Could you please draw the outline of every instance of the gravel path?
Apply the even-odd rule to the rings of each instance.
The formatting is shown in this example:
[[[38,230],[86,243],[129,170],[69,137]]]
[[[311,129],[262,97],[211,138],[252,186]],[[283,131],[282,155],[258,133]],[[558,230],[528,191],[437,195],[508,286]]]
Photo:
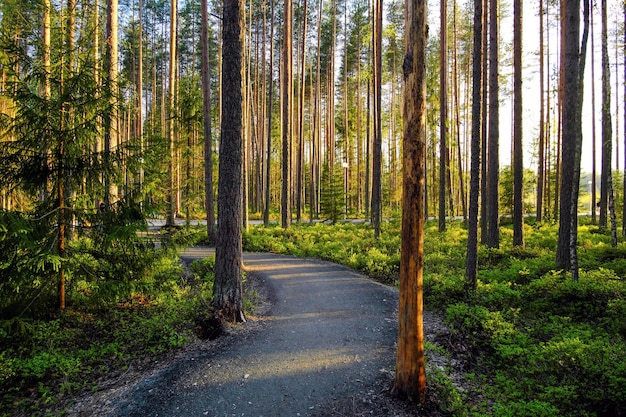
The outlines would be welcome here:
[[[270,313],[258,319],[260,323],[255,330],[223,342],[219,349],[198,353],[194,356],[183,357],[125,390],[124,395],[109,400],[109,416],[300,416],[329,414],[324,411],[335,401],[379,390],[380,374],[389,374],[395,362],[397,292],[344,267],[324,261],[267,254],[245,253],[244,258],[245,270],[263,280],[273,295],[274,302]],[[206,256],[210,250],[206,248],[194,248],[183,253],[182,258],[187,261]]]

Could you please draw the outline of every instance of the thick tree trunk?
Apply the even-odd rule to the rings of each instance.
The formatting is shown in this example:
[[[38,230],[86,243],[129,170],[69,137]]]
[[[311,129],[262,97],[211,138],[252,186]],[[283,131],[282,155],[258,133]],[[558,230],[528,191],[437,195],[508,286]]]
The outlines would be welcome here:
[[[407,36],[405,41],[404,78],[405,82],[404,107],[403,164],[403,197],[400,274],[399,325],[396,373],[393,390],[412,401],[426,402],[426,380],[424,355],[423,300],[422,285],[424,254],[424,193],[426,138],[426,65],[427,21],[426,12],[427,4],[426,0],[407,0],[406,5],[406,19]]]
[[[557,267],[567,269],[571,267],[570,244],[572,224],[572,203],[572,194],[575,180],[574,176],[575,172],[576,147],[580,130],[579,102],[580,98],[579,67],[579,53],[578,42],[580,38],[580,0],[566,0],[564,15],[565,41],[564,60],[563,65],[569,70],[564,72],[563,87],[564,91],[563,100],[563,130],[562,151],[563,159],[562,164],[559,230],[556,259]]]
[[[216,245],[215,279],[214,288],[214,305],[218,314],[226,321],[245,321],[243,312],[242,269],[242,181],[242,64],[243,20],[244,5],[242,0],[225,0],[223,7],[223,44],[224,52],[222,66],[223,87],[222,92],[222,115],[218,191],[218,231]]]

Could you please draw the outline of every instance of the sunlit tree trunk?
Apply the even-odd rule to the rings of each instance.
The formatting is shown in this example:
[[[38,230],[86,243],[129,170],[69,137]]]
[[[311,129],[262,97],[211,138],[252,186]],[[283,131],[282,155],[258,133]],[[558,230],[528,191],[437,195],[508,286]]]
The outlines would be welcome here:
[[[539,2],[539,68],[540,90],[540,114],[539,129],[538,152],[537,182],[536,207],[536,221],[539,223],[543,221],[543,204],[545,185],[544,187],[545,175],[545,115],[546,111],[544,105],[544,97],[545,93],[544,86],[545,69],[544,60],[544,31],[543,16],[544,12],[543,7],[544,2],[541,0]]]
[[[292,1],[284,1],[284,8],[283,52],[282,59],[282,72],[281,74],[282,82],[282,176],[281,209],[282,221],[282,228],[290,228],[291,218],[291,151],[293,120],[293,26]]]
[[[119,128],[119,121],[117,105],[118,89],[118,0],[107,0],[106,52],[105,62],[108,80],[110,103],[110,111],[105,114],[104,119],[104,151],[105,165],[109,166],[111,152],[116,149],[118,144]],[[104,174],[104,200],[105,206],[108,210],[113,199],[117,199],[117,186],[111,182],[110,174]]]
[[[176,82],[177,26],[177,0],[171,0],[170,35],[169,77],[168,88],[168,99],[167,140],[169,149],[168,172],[167,219],[166,221],[168,226],[175,226],[177,204],[176,203],[177,195],[176,178],[176,156],[175,133],[175,123],[174,119],[175,107]]]
[[[300,82],[299,109],[298,148],[296,164],[296,217],[298,222],[301,221],[303,185],[304,139],[304,106],[306,76],[306,41],[307,29],[308,1],[304,0],[303,10],[303,19],[300,62]]]
[[[374,69],[373,73],[374,79],[374,130],[372,152],[372,196],[371,200],[372,208],[372,222],[376,239],[380,236],[382,210],[382,105],[381,101],[382,97],[382,33],[383,11],[383,0],[374,0],[374,12],[373,16],[374,22],[373,40],[374,48]]]
[[[216,250],[214,296],[214,305],[221,318],[230,322],[245,321],[243,310],[242,269],[242,185],[241,177],[242,169],[242,50],[244,31],[243,15],[244,11],[243,0],[225,0],[223,4],[223,44],[224,52],[222,60],[222,113],[218,191],[218,231],[216,242]]]
[[[423,302],[422,285],[424,254],[424,192],[426,137],[426,84],[427,2],[423,0],[406,0],[406,31],[404,69],[405,90],[403,115],[404,119],[403,150],[403,200],[401,243],[398,347],[394,391],[412,401],[426,402],[426,379],[424,355]]]
[[[446,230],[446,191],[447,177],[448,155],[447,142],[448,106],[447,102],[448,88],[447,81],[448,75],[447,52],[447,0],[441,0],[440,5],[440,75],[439,79],[440,83],[439,88],[440,110],[440,126],[439,131],[440,135],[439,150],[439,198],[438,221],[438,229],[440,233]]]
[[[273,41],[274,35],[274,0],[270,0],[271,5],[270,10],[271,17],[270,30],[270,67],[268,84],[269,84],[268,102],[267,121],[266,165],[265,180],[265,195],[264,218],[264,225],[269,227],[269,216],[271,205],[271,189],[270,185],[271,181],[271,161],[272,139],[273,103],[273,93],[274,89],[273,82],[273,72],[274,52],[274,45]]]

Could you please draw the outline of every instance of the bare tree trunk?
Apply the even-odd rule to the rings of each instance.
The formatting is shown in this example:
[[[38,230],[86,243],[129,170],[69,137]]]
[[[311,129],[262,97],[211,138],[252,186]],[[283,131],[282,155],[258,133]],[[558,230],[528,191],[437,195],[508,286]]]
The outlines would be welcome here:
[[[292,74],[293,68],[293,26],[292,1],[284,1],[284,8],[283,52],[282,73],[282,128],[282,183],[281,202],[282,224],[282,228],[289,228],[291,221],[291,152],[293,117],[293,78]]]
[[[571,238],[576,235],[572,233],[572,225],[577,223],[572,217],[575,212],[572,197],[575,186],[576,156],[576,148],[580,133],[580,123],[579,108],[580,104],[579,53],[578,42],[580,38],[580,5],[579,0],[566,0],[564,5],[563,18],[565,41],[564,60],[562,64],[569,70],[564,72],[562,87],[564,91],[563,100],[563,133],[562,148],[563,162],[562,167],[559,230],[556,259],[557,267],[565,269],[573,268],[577,271],[577,267],[571,264]]]
[[[264,224],[264,225],[269,227],[269,217],[271,202],[271,190],[270,186],[271,180],[271,160],[272,138],[273,101],[273,93],[274,89],[273,84],[273,71],[274,51],[274,46],[273,42],[274,34],[274,0],[270,0],[271,5],[270,42],[270,60],[269,83],[267,122],[266,167],[265,190]]]
[[[545,115],[546,111],[544,105],[544,97],[545,93],[544,86],[545,69],[544,60],[544,30],[543,17],[544,11],[543,7],[544,1],[540,0],[539,5],[539,30],[540,34],[539,53],[540,103],[540,111],[539,132],[538,151],[537,186],[536,211],[536,221],[539,223],[543,221],[543,208],[545,172],[544,170],[545,166]]]
[[[487,185],[488,159],[488,136],[489,130],[488,119],[488,69],[489,65],[488,56],[488,0],[483,0],[483,8],[482,25],[483,29],[481,50],[482,48],[482,90],[481,123],[481,155],[480,198],[481,202],[480,207],[481,212],[480,217],[481,243],[486,244],[488,237],[488,205],[489,205]]]
[[[398,345],[394,391],[410,400],[426,403],[426,379],[424,355],[423,302],[422,285],[424,254],[424,191],[426,136],[426,63],[427,21],[426,14],[427,2],[423,0],[408,0],[406,4],[406,20],[407,35],[405,43],[404,74],[405,85],[404,104],[403,167],[403,197],[400,274],[399,319]]]
[[[380,235],[382,210],[382,106],[381,102],[382,92],[382,44],[383,0],[374,0],[374,29],[373,33],[374,53],[374,127],[373,154],[372,162],[373,166],[372,181],[372,224],[374,228],[375,237],[378,239]]]
[[[489,0],[490,4],[489,21],[490,19],[489,32],[489,119],[488,186],[488,210],[487,214],[488,218],[488,232],[486,244],[490,247],[495,248],[499,248],[499,135],[499,75],[498,71],[499,63],[499,31],[498,0]]]
[[[167,134],[169,150],[168,173],[168,193],[167,216],[166,222],[168,226],[174,226],[177,212],[177,206],[176,165],[175,126],[174,116],[175,112],[176,77],[177,31],[177,0],[171,0],[170,39],[169,75],[168,92],[168,117],[167,121],[168,127]]]
[[[105,113],[104,122],[104,151],[105,165],[110,165],[111,152],[118,146],[119,125],[117,104],[118,90],[118,0],[107,0],[106,55],[105,59],[109,86],[110,108],[110,112]],[[111,183],[110,174],[104,174],[104,200],[105,206],[108,210],[113,199],[117,199],[117,186]]]
[[[204,119],[203,123],[204,143],[204,179],[205,205],[207,225],[207,239],[210,244],[214,244],[216,238],[214,204],[213,181],[213,147],[211,115],[211,97],[210,74],[210,66],[208,30],[208,17],[207,0],[201,0],[201,20],[202,66],[201,78],[202,76],[203,98],[203,115]]]
[[[513,240],[513,246],[521,246],[524,244],[523,228],[524,221],[523,214],[523,162],[522,135],[523,131],[522,122],[522,115],[523,111],[522,102],[522,0],[514,0],[514,106],[514,110],[513,167],[514,186],[513,229],[514,233]]]
[[[468,292],[475,291],[477,284],[477,271],[478,261],[477,257],[478,245],[478,222],[480,182],[480,152],[482,134],[481,130],[482,120],[482,79],[483,73],[482,62],[482,40],[484,36],[483,15],[483,1],[474,1],[474,24],[472,70],[472,127],[471,150],[470,185],[469,217],[468,228],[468,237],[466,261],[466,288]]]
[[[447,51],[447,0],[441,0],[440,5],[440,78],[439,92],[440,106],[440,114],[439,171],[439,198],[438,221],[438,229],[440,233],[446,230],[446,193],[447,173],[448,159],[447,138],[448,108],[447,99],[448,91],[447,80],[448,76]]]
[[[305,87],[306,79],[305,75],[306,65],[306,46],[307,24],[308,4],[307,0],[304,0],[304,3],[301,52],[300,89],[299,102],[299,131],[298,148],[296,166],[296,194],[297,198],[296,203],[296,217],[298,222],[301,222],[303,183],[304,134],[304,109]]]
[[[219,316],[228,322],[245,321],[243,310],[242,269],[242,185],[241,177],[242,169],[242,101],[242,48],[244,32],[243,15],[245,8],[242,0],[225,0],[223,6],[223,45],[224,51],[222,67],[223,78],[222,101],[223,108],[222,113],[219,172],[218,187],[218,231],[216,242],[215,279],[214,290],[214,304]]]

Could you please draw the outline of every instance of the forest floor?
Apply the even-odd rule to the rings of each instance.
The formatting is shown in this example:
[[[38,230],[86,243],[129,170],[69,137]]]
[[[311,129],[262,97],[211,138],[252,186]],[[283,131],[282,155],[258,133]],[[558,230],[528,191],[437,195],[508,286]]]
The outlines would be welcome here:
[[[131,368],[120,376],[100,382],[98,390],[72,399],[74,405],[66,410],[69,416],[397,416],[441,416],[441,399],[429,392],[430,403],[418,407],[395,398],[391,393],[396,353],[398,291],[378,283],[345,267],[324,261],[261,253],[245,253],[244,260],[247,273],[246,291],[255,295],[255,310],[246,323],[228,328],[224,336],[212,341],[197,341],[158,362]],[[426,311],[424,318],[426,340],[433,344],[446,339],[450,333],[439,315]],[[428,349],[427,365],[448,373],[460,367],[441,349]],[[194,248],[183,252],[182,257],[185,262],[208,256],[211,248]],[[465,383],[460,373],[448,374],[453,384],[463,392]]]

